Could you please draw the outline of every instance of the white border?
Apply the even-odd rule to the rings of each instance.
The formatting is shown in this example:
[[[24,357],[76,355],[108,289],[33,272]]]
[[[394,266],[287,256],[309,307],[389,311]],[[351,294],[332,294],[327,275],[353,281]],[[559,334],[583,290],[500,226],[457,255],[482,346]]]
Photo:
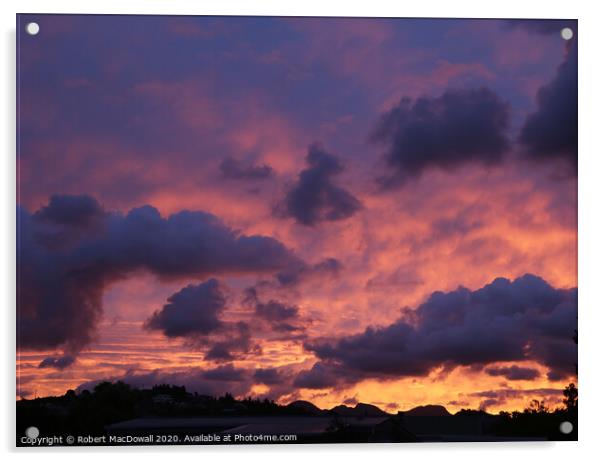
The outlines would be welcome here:
[[[344,1],[307,0],[302,2],[285,2],[281,0],[262,0],[253,2],[248,0],[223,0],[215,2],[182,0],[159,1],[147,0],[113,0],[76,2],[67,0],[55,0],[51,2],[39,0],[22,0],[17,2],[18,12],[45,13],[99,13],[122,14],[172,14],[239,15],[302,16],[331,16],[454,17],[472,18],[489,17],[575,18],[582,7],[575,2],[563,2],[552,0],[543,3],[520,0],[507,0],[485,5],[481,2],[476,1],[458,0],[451,2],[443,0],[438,1],[424,0],[417,2],[394,2],[383,0],[372,0],[368,2]]]
[[[494,2],[468,0],[440,1],[423,0],[410,2],[377,0],[363,1],[348,0],[344,1],[308,0],[293,2],[278,1],[222,0],[213,2],[185,0],[87,0],[79,2],[64,0],[26,0],[18,1],[4,0],[0,4],[3,43],[0,70],[3,109],[0,113],[0,127],[3,143],[0,170],[4,176],[0,189],[2,195],[0,253],[3,258],[0,292],[5,296],[2,304],[4,333],[2,342],[3,358],[0,394],[4,400],[4,414],[0,419],[3,450],[14,456],[14,384],[15,233],[15,13],[193,14],[220,15],[346,16],[557,18],[579,18],[579,267],[579,336],[580,442],[571,443],[379,445],[285,446],[174,447],[68,449],[18,450],[27,456],[36,455],[52,459],[62,459],[66,456],[76,456],[105,457],[109,455],[124,458],[130,454],[141,454],[152,459],[163,458],[171,452],[179,456],[219,456],[227,459],[264,460],[270,458],[304,459],[318,453],[330,458],[340,454],[351,459],[361,459],[369,455],[394,459],[407,456],[428,459],[505,459],[517,456],[521,459],[526,455],[566,460],[594,458],[597,448],[602,378],[599,367],[600,334],[602,305],[599,296],[602,226],[600,199],[602,195],[600,134],[601,82],[599,51],[601,18],[595,2],[502,0]]]

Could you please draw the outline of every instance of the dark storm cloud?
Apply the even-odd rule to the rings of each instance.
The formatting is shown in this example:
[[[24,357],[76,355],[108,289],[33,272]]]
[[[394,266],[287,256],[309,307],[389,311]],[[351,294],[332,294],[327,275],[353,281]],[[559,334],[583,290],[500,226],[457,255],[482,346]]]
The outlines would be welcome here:
[[[36,227],[36,239],[45,246],[56,249],[70,245],[86,236],[97,234],[103,229],[103,225],[107,217],[107,213],[103,210],[101,206],[94,198],[87,196],[56,195],[51,197],[48,204],[34,213],[31,217]]]
[[[346,190],[332,182],[335,177],[343,172],[344,168],[340,160],[333,155],[326,152],[320,144],[311,144],[306,159],[308,167],[300,173],[297,181],[288,192],[283,202],[277,207],[276,215],[292,217],[300,224],[308,226],[313,226],[323,221],[334,221],[346,219],[355,214],[361,207],[359,200]]]
[[[450,292],[435,292],[414,311],[406,310],[404,316],[392,324],[384,327],[369,327],[363,333],[336,339],[320,339],[306,342],[305,347],[322,360],[319,377],[327,374],[328,369],[364,377],[424,376],[437,366],[483,365],[495,362],[534,360],[550,369],[549,377],[560,376],[566,378],[572,376],[577,358],[575,345],[572,338],[576,327],[577,289],[555,289],[539,277],[528,274],[511,281],[500,277],[479,290],[472,291],[462,287]]]
[[[484,370],[491,376],[500,376],[504,377],[509,380],[532,380],[538,378],[540,375],[539,371],[536,369],[524,367],[514,365],[509,367],[490,367]]]
[[[486,88],[465,90],[448,90],[439,97],[430,97],[424,96],[414,100],[404,97],[394,108],[382,115],[373,132],[371,140],[386,146],[386,161],[396,172],[390,177],[382,180],[387,184],[401,183],[409,178],[418,177],[425,171],[431,168],[440,168],[449,170],[470,163],[478,163],[484,165],[494,165],[500,163],[509,144],[506,134],[509,123],[509,105],[500,99],[496,93]]]
[[[55,195],[50,198],[48,205],[43,207],[34,214],[35,219],[67,227],[79,228],[96,226],[101,219],[105,217],[106,214],[99,203],[92,197],[84,195],[72,196],[74,195]]]
[[[38,366],[40,368],[56,368],[61,370],[70,366],[75,362],[75,357],[67,355],[57,357],[48,357],[43,360]]]
[[[539,89],[537,95],[537,110],[528,116],[519,136],[519,141],[525,146],[527,156],[536,161],[547,161],[555,159],[563,160],[570,168],[571,173],[577,173],[578,121],[577,57],[577,47],[575,41],[567,44],[567,54],[565,60],[558,69],[555,78],[549,83]]]
[[[96,326],[102,313],[102,298],[107,285],[143,269],[165,279],[189,278],[193,277],[203,279],[214,274],[233,273],[274,273],[302,263],[281,243],[271,237],[243,235],[227,227],[216,216],[203,212],[182,211],[165,218],[152,206],[136,207],[126,214],[104,212],[93,198],[83,197],[53,197],[47,206],[32,215],[20,206],[18,210],[18,344],[20,348],[33,349],[63,348],[68,355],[73,355],[93,340]],[[172,300],[179,307],[194,290],[185,290]],[[168,311],[158,319],[175,328],[176,318]],[[204,328],[211,328],[214,322],[211,318],[205,320]]]
[[[172,337],[180,337],[195,334],[207,334],[218,329],[222,325],[218,317],[225,306],[226,300],[220,288],[218,281],[213,278],[208,281],[197,285],[189,285],[168,298],[168,302],[160,311],[156,311],[146,323],[146,328],[162,331],[165,336]]]
[[[311,369],[302,371],[298,373],[293,382],[293,386],[298,388],[317,389],[332,387],[336,386],[340,382],[340,378],[332,367],[318,362]]]
[[[232,157],[228,157],[221,162],[219,167],[223,177],[227,179],[242,180],[256,180],[267,179],[273,175],[273,169],[268,165],[257,165],[244,163]]]
[[[131,210],[125,217],[118,217],[111,222],[108,238],[100,242],[97,249],[104,250],[114,259],[116,264],[130,267],[135,264],[168,278],[196,274],[206,274],[230,272],[270,272],[284,268],[298,260],[281,243],[270,237],[241,235],[224,225],[216,216],[203,212],[182,211],[163,219],[156,209],[148,205]]]

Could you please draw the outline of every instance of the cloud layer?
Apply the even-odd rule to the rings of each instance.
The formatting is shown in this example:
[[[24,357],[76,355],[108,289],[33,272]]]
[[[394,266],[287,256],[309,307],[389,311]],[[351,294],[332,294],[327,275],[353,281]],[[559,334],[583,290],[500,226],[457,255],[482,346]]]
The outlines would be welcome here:
[[[216,216],[202,212],[182,211],[164,219],[154,207],[148,205],[133,209],[126,214],[107,212],[90,196],[53,196],[47,205],[32,215],[23,208],[18,208],[19,241],[18,306],[19,330],[18,343],[20,348],[62,348],[73,354],[91,342],[102,311],[102,295],[107,286],[137,271],[148,271],[163,279],[206,278],[214,274],[241,273],[270,273],[301,264],[298,258],[282,244],[273,238],[256,235],[243,235],[227,227]],[[168,304],[149,323],[154,328],[162,328],[167,335],[179,335],[189,327],[207,331],[215,327],[217,313],[223,305],[214,280],[197,287],[188,287],[171,297]],[[202,307],[203,317],[195,317],[194,306]]]
[[[336,339],[326,339],[306,342],[306,348],[323,361],[314,367],[310,375],[325,382],[332,382],[333,373],[357,379],[376,377],[425,376],[437,366],[451,367],[475,365],[480,366],[494,362],[534,360],[549,368],[548,378],[554,380],[572,377],[577,358],[575,345],[572,338],[576,327],[577,289],[555,289],[539,277],[528,274],[511,281],[502,277],[475,291],[462,287],[450,292],[435,292],[414,311],[407,310],[401,318],[389,326],[367,328],[363,333]],[[521,373],[525,380],[525,369],[498,369],[492,372],[515,377]]]

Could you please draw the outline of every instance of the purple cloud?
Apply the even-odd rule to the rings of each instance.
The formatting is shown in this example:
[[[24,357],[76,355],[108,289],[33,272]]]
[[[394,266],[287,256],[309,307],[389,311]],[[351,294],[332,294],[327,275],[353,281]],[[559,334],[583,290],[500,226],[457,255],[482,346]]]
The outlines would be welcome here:
[[[513,365],[509,367],[489,367],[484,371],[491,376],[499,376],[504,377],[509,380],[532,380],[537,378],[541,375],[537,369],[515,366],[517,365]]]
[[[221,162],[219,167],[223,177],[226,179],[243,180],[260,180],[270,178],[273,174],[273,169],[268,165],[257,165],[243,162],[231,157],[227,157]]]
[[[392,109],[382,115],[371,136],[372,141],[384,145],[386,149],[385,157],[388,165],[395,169],[394,175],[383,180],[387,184],[401,183],[410,178],[419,176],[425,171],[432,168],[440,168],[448,170],[470,163],[489,165],[499,164],[509,146],[509,142],[506,134],[509,124],[509,105],[490,89],[482,88],[466,90],[449,89],[438,97],[423,96],[414,100],[405,97]]]
[[[340,160],[333,155],[326,152],[320,144],[312,144],[306,157],[308,168],[300,173],[297,181],[288,192],[284,200],[276,210],[277,215],[293,217],[300,225],[313,226],[323,221],[336,221],[349,218],[361,209],[361,202],[346,190],[334,184],[333,178],[343,172],[344,168]]]
[[[576,43],[568,43],[565,61],[558,68],[555,78],[550,82],[539,89],[537,95],[537,110],[529,115],[519,135],[519,141],[525,146],[528,157],[536,161],[548,161],[556,159],[563,160],[570,168],[572,175],[577,173],[578,123],[577,61],[577,48]]]
[[[61,370],[66,368],[72,365],[76,361],[75,357],[68,355],[57,357],[48,357],[43,360],[38,366],[38,368],[55,368]]]
[[[168,298],[168,303],[160,310],[153,313],[146,323],[148,329],[161,330],[167,337],[180,337],[190,335],[207,334],[218,329],[221,325],[218,316],[225,306],[226,302],[225,298],[216,279],[211,279],[206,282],[196,285],[189,285]]]
[[[204,212],[183,211],[164,218],[150,205],[132,209],[126,214],[107,212],[91,197],[84,196],[68,197],[52,197],[47,206],[32,214],[18,207],[18,347],[29,349],[63,348],[69,355],[74,355],[93,340],[96,326],[102,313],[102,297],[106,287],[136,271],[145,270],[165,279],[192,278],[204,279],[215,274],[240,273],[274,273],[302,263],[289,249],[273,238],[256,235],[248,236],[229,228],[215,216]],[[170,305],[151,322],[154,327],[164,323],[166,333],[175,334],[186,328],[181,320],[192,313],[191,307],[181,308],[195,296],[208,295],[211,290],[207,287],[196,289],[189,287],[173,297]],[[196,319],[196,325],[207,331],[216,325],[215,314],[221,308],[215,296],[205,307],[208,315],[203,321]]]
[[[528,274],[511,281],[502,277],[475,291],[462,287],[447,293],[435,292],[414,311],[406,311],[404,316],[390,325],[381,327],[369,327],[362,333],[335,339],[320,339],[306,342],[304,346],[321,360],[303,379],[313,376],[320,377],[325,384],[333,384],[333,371],[360,379],[369,377],[388,378],[403,376],[424,376],[437,366],[482,365],[495,362],[534,360],[551,369],[548,376],[568,378],[574,374],[577,352],[572,338],[576,327],[577,289],[556,289],[539,277]]]

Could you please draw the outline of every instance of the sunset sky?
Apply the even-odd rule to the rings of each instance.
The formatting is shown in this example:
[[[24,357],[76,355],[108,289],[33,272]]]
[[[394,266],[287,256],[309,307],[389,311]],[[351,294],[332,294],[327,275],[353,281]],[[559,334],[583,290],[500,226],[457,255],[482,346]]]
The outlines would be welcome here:
[[[442,404],[452,411],[471,407],[492,411],[522,409],[535,397],[557,406],[564,386],[575,380],[577,305],[577,22],[573,21],[20,15],[18,19],[18,317],[17,398],[63,394],[68,389],[92,388],[97,381],[121,379],[133,385],[178,384],[203,394],[268,397],[284,403],[303,398],[321,407],[365,402],[393,412],[424,404]],[[38,21],[41,33],[29,37],[22,26]],[[570,41],[560,37],[563,26],[574,30]]]

